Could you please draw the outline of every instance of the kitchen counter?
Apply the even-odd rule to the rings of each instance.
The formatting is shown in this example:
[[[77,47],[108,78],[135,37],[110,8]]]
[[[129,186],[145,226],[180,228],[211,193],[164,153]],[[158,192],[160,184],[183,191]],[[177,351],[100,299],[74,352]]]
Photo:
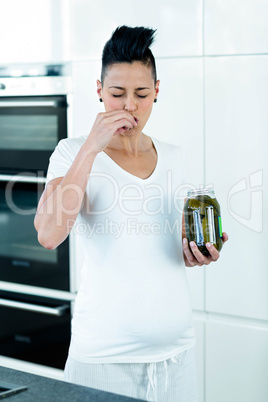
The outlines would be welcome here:
[[[140,400],[105,392],[91,388],[77,385],[40,376],[31,374],[21,371],[15,370],[0,366],[0,380],[10,382],[22,386],[27,386],[28,389],[19,393],[7,397],[7,401],[14,402],[46,402],[50,401],[57,402],[84,402],[88,401],[93,402],[129,402],[142,401]]]

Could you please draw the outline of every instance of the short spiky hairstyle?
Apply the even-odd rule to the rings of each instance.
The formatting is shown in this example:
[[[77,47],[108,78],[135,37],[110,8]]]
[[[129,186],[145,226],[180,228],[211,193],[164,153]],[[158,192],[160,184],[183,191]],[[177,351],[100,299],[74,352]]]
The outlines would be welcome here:
[[[116,28],[111,37],[105,44],[102,55],[102,62],[101,81],[103,85],[105,76],[110,65],[120,63],[131,63],[135,61],[139,61],[145,65],[152,67],[152,74],[155,84],[157,79],[155,60],[150,48],[150,47],[154,41],[155,30],[143,27],[129,27],[124,25]]]

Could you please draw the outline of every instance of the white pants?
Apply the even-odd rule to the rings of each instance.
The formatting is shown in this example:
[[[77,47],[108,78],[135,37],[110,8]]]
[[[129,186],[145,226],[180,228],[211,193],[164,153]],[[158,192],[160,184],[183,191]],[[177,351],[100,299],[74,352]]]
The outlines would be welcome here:
[[[181,353],[174,357],[161,362],[149,363],[122,363],[100,364],[88,364],[79,362],[68,356],[64,372],[64,380],[73,383],[109,392],[139,399],[146,401],[163,402],[198,402],[196,373],[195,348],[192,348]]]

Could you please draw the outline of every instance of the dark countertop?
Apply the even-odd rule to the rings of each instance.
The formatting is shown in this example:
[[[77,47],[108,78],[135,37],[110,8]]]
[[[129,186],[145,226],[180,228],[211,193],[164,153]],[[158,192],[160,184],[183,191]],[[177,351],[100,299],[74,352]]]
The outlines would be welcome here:
[[[10,382],[22,386],[28,386],[28,390],[15,394],[3,399],[12,402],[41,402],[45,401],[56,402],[82,402],[86,401],[95,402],[129,402],[142,401],[140,400],[105,392],[91,388],[68,383],[63,381],[55,380],[45,377],[3,367],[0,366],[0,380]]]

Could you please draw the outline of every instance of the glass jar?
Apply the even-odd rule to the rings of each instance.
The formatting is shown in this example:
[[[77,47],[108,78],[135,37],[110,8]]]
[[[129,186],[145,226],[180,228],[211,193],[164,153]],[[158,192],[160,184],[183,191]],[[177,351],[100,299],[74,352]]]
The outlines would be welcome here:
[[[222,225],[221,220],[220,205],[215,197],[214,190],[209,188],[210,189],[194,190],[189,190],[187,193],[187,200],[184,207],[185,228],[186,236],[189,242],[194,241],[202,254],[208,257],[210,254],[205,244],[208,243],[212,243],[219,252],[223,246],[222,235]]]

